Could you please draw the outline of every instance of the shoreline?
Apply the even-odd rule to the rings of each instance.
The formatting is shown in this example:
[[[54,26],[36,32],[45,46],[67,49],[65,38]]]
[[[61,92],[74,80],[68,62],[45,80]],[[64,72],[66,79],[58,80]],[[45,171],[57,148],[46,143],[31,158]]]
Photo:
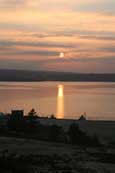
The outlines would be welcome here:
[[[66,82],[64,83],[70,82],[74,83],[74,82],[78,83],[77,82],[83,83],[87,82],[85,83],[115,83],[115,81],[110,81],[104,80],[106,81],[101,81],[91,80],[93,81],[84,80],[80,81],[82,80],[0,80],[0,82],[18,82],[16,83],[22,82],[29,83],[30,82],[35,83],[39,82],[37,83],[42,82]]]

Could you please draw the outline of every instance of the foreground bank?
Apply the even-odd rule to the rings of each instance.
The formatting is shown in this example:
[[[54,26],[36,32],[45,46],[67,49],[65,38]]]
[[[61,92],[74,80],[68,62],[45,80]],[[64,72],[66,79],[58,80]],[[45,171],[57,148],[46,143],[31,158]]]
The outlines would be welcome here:
[[[30,139],[21,139],[5,137],[0,137],[0,172],[5,173],[13,172],[14,173],[22,172],[26,173],[81,173],[93,173],[91,172],[98,173],[114,173],[115,171],[115,147],[114,149],[108,148],[92,148],[88,147],[87,149],[82,147],[74,146],[66,144],[38,141]]]

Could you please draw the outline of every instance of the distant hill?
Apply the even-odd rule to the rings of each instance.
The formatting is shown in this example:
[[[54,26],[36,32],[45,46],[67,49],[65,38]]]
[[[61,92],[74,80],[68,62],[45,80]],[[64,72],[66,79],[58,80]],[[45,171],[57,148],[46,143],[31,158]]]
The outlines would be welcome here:
[[[61,72],[43,71],[36,71],[18,70],[11,70],[1,69],[0,72],[0,81],[32,81],[79,81],[96,82],[115,82],[115,74],[89,74],[77,73],[65,72]]]

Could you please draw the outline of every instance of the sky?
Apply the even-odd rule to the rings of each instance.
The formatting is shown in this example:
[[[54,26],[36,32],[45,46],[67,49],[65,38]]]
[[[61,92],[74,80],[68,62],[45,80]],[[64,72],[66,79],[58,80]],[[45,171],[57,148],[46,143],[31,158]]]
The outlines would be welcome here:
[[[37,70],[64,71],[74,72],[93,73],[115,73],[115,0],[0,0],[0,69],[14,69]],[[64,56],[60,57],[61,51]]]

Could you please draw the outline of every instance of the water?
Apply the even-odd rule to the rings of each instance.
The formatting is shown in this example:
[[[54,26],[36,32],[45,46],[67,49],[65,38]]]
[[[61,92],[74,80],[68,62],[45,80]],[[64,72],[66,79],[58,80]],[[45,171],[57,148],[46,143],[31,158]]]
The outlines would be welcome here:
[[[106,83],[72,82],[34,82],[36,83],[30,82],[29,83],[23,82],[0,82],[0,112],[10,112],[12,108],[13,109],[23,109],[25,110],[25,114],[27,114],[31,108],[35,108],[36,112],[38,112],[40,116],[48,116],[52,114],[53,114],[58,118],[73,118],[77,119],[82,113],[86,112],[88,120],[89,119],[98,119],[115,120],[115,83]]]

